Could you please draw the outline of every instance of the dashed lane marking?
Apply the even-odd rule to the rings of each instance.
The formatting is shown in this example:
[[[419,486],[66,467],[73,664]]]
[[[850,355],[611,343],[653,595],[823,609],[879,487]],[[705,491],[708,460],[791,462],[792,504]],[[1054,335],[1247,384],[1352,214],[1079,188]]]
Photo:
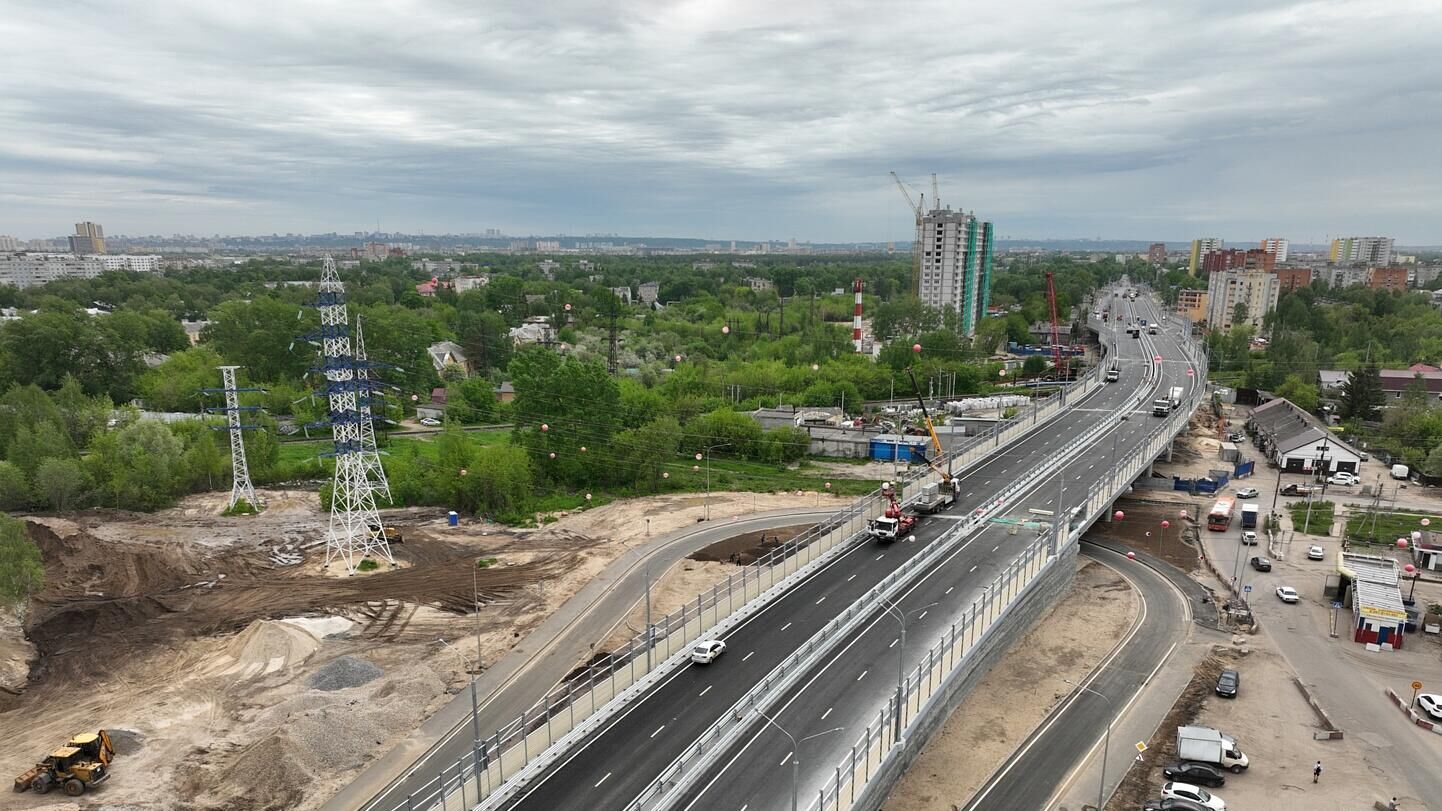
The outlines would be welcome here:
[[[746,661],[754,655],[755,651],[752,651],[745,655],[742,659],[743,662]]]
[[[665,727],[664,723],[663,725],[658,728],[648,737],[653,738],[662,731]]]
[[[869,670],[865,671],[864,671],[857,677],[857,681],[859,681],[865,677],[869,672]]]
[[[594,785],[595,788],[597,788],[607,780],[613,774],[609,771],[603,778]]]
[[[712,689],[715,685],[709,685],[698,694],[698,697],[702,697]]]

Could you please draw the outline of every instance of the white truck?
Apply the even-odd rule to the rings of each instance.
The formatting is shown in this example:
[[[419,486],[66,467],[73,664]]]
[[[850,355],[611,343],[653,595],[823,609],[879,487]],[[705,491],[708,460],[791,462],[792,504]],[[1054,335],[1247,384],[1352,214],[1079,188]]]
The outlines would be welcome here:
[[[952,484],[948,482],[933,482],[924,486],[921,495],[912,505],[916,512],[929,515],[951,507],[955,499],[955,491]]]
[[[1249,767],[1249,759],[1237,746],[1234,738],[1213,728],[1202,726],[1184,726],[1178,728],[1177,755],[1180,760],[1187,760],[1212,764],[1238,774]]]
[[[1168,398],[1171,404],[1173,409],[1180,407],[1184,395],[1184,391],[1182,387],[1171,387]]]
[[[1171,413],[1172,407],[1172,403],[1170,399],[1166,398],[1160,398],[1153,401],[1151,414],[1154,416],[1166,417]]]
[[[1404,480],[1408,479],[1410,471],[1409,466],[1402,464],[1392,464],[1390,471],[1391,477],[1397,480]]]

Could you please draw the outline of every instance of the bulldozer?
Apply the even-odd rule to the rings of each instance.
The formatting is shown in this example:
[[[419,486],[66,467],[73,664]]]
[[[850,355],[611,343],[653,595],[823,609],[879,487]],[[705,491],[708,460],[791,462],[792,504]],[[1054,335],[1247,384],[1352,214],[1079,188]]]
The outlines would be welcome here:
[[[76,735],[65,745],[51,752],[44,760],[15,778],[13,788],[17,793],[30,789],[41,795],[58,786],[69,796],[81,796],[87,789],[106,781],[110,777],[109,765],[115,753],[109,735],[103,729],[95,733],[83,733]]]

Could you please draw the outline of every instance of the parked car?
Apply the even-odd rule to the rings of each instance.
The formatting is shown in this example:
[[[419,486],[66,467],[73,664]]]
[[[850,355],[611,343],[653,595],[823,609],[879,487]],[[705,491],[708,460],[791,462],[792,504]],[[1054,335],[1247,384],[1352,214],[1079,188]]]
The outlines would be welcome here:
[[[1241,539],[1241,543],[1244,545],[1258,545],[1258,534],[1254,531],[1247,530],[1242,532]]]
[[[1289,484],[1281,489],[1281,495],[1299,497],[1310,495],[1318,489],[1307,485]]]
[[[1360,479],[1356,475],[1348,472],[1339,472],[1334,474],[1327,479],[1328,483],[1333,485],[1350,486],[1360,484]]]
[[[1235,443],[1246,441],[1246,434],[1240,431],[1236,431],[1228,434],[1228,441]]]
[[[1289,586],[1283,586],[1276,589],[1277,596],[1285,603],[1295,603],[1299,601],[1299,596],[1295,589]]]
[[[1422,693],[1417,696],[1417,706],[1420,707],[1425,714],[1436,720],[1442,721],[1442,695],[1427,693]]]
[[[1235,670],[1229,669],[1225,669],[1220,673],[1214,688],[1215,693],[1219,696],[1229,698],[1235,698],[1238,692],[1240,679],[1239,673]]]
[[[709,664],[726,651],[726,644],[719,640],[701,640],[693,644],[691,648],[690,657],[693,662],[701,664]]]
[[[434,418],[427,417],[419,420],[419,423],[424,426],[430,427],[441,426],[441,421]]]
[[[1244,499],[1257,498],[1259,494],[1258,488],[1252,487],[1246,487],[1244,488],[1240,488],[1237,492],[1237,498]]]
[[[1269,572],[1272,568],[1272,563],[1268,558],[1260,556],[1255,556],[1250,559],[1250,564],[1256,571],[1263,572]]]
[[[1148,800],[1144,802],[1143,811],[1209,811],[1208,806],[1190,800],[1178,798],[1161,798],[1163,799]]]
[[[1164,784],[1161,791],[1163,798],[1174,798],[1190,800],[1212,811],[1226,811],[1226,803],[1219,797],[1212,794],[1199,786],[1187,783],[1173,781]]]
[[[1222,770],[1215,765],[1191,761],[1183,761],[1165,766],[1162,771],[1165,778],[1169,780],[1176,780],[1197,785],[1204,785],[1210,787],[1219,787],[1224,785],[1226,779]]]
[[[1320,561],[1325,559],[1325,552],[1322,546],[1313,545],[1308,547],[1307,558],[1310,560]]]

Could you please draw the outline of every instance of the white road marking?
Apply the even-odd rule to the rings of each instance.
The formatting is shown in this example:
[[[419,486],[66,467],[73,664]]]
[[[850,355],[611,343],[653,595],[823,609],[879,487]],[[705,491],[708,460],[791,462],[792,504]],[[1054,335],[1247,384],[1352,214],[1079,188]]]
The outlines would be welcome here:
[[[834,709],[834,707],[829,707],[826,711],[821,717],[820,720],[825,720],[831,713]]]
[[[745,655],[742,659],[743,662],[746,661],[754,655],[755,651],[752,651]]]
[[[918,620],[923,619],[930,612],[928,611],[924,611],[918,616]]]
[[[698,697],[702,697],[712,689],[715,686],[713,685],[708,686],[698,694]]]
[[[855,574],[854,574],[849,577],[848,577],[846,582],[850,582],[852,579],[853,581],[857,575]]]
[[[865,677],[869,672],[869,670],[865,671],[864,671],[857,677],[857,681],[859,681]]]
[[[822,597],[816,601],[815,605],[820,605],[826,598],[826,596]]]
[[[790,627],[792,626],[793,622],[788,622],[787,624],[783,626],[778,630],[783,631],[784,631]]]
[[[664,729],[665,725],[664,724],[656,729],[649,737],[654,738],[658,734]]]
[[[976,571],[978,567],[978,565],[973,565],[969,571],[969,573],[972,572]]]
[[[999,549],[999,544],[996,546],[994,546],[992,551],[995,552]]]
[[[899,640],[897,639],[893,639],[892,643],[888,646],[889,649],[893,647],[897,644]]]
[[[594,787],[598,788],[602,784],[613,774],[609,771],[601,780],[596,783]]]
[[[778,765],[783,766],[787,764],[790,760],[792,756],[793,752],[788,752],[787,754]]]
[[[880,554],[878,554],[874,560],[879,560],[883,558],[884,557],[884,553]]]
[[[954,587],[950,587],[943,593],[946,594],[950,594],[954,589]]]

